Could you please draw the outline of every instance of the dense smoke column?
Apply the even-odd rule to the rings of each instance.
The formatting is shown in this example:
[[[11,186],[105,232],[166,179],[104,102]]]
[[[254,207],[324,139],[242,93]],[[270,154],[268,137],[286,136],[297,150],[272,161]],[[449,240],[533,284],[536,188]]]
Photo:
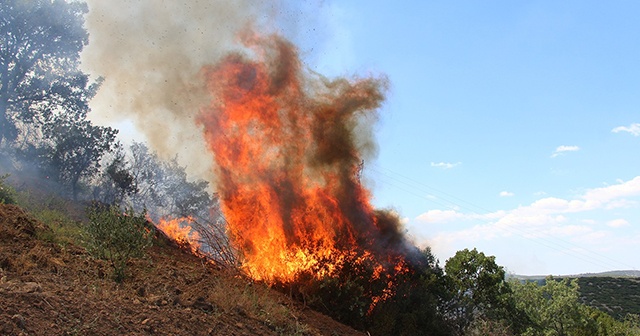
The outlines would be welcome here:
[[[82,67],[95,77],[101,76],[105,79],[97,95],[91,102],[94,121],[111,125],[125,119],[133,123],[137,132],[142,133],[152,149],[158,152],[163,159],[178,157],[179,162],[187,168],[189,175],[213,181],[211,174],[211,160],[202,160],[201,154],[206,148],[200,132],[195,131],[194,120],[201,106],[205,105],[211,99],[200,70],[205,66],[216,62],[230,51],[243,49],[237,42],[237,32],[249,25],[261,25],[260,29],[267,29],[268,24],[260,21],[273,5],[271,1],[219,0],[195,0],[185,1],[163,0],[88,0],[89,10],[86,19],[86,26],[90,33],[88,46],[82,52]]]

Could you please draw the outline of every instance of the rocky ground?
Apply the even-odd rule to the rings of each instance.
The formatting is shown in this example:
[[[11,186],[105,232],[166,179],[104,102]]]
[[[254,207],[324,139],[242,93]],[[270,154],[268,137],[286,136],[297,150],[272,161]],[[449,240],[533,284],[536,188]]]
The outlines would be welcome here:
[[[121,284],[113,281],[111,266],[105,261],[94,258],[83,248],[70,243],[62,244],[53,238],[49,228],[37,221],[17,206],[0,204],[0,335],[364,335],[300,304],[262,284],[255,283],[233,271],[222,269],[178,248],[167,241],[154,244],[144,258],[132,260],[128,266],[127,277]]]

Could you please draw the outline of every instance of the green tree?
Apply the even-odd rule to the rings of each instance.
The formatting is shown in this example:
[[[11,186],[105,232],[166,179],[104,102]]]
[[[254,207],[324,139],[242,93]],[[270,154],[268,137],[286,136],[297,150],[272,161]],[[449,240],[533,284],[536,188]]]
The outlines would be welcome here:
[[[533,324],[526,330],[525,335],[563,336],[574,335],[599,335],[597,325],[593,323],[594,320],[590,314],[590,309],[579,302],[579,290],[577,279],[572,280],[568,279],[557,280],[552,277],[547,277],[544,285],[540,286],[537,282],[529,282],[522,284],[516,281],[512,282],[517,307],[525,311]]]
[[[17,139],[20,134],[19,122],[27,124],[47,121],[56,110],[86,110],[88,77],[77,69],[79,62],[79,53],[88,41],[88,34],[83,26],[84,22],[83,16],[87,11],[86,4],[78,2],[68,2],[64,0],[4,0],[0,10],[0,146]]]
[[[41,159],[44,164],[44,169],[49,171],[57,180],[69,186],[74,199],[77,200],[79,189],[79,182],[83,177],[92,176],[100,170],[100,160],[105,153],[111,151],[118,130],[108,127],[96,126],[86,119],[87,110],[72,112],[57,115],[43,126],[43,133],[44,141],[42,145],[43,151]]]
[[[503,268],[495,263],[495,257],[486,255],[474,248],[473,250],[466,249],[459,251],[451,258],[446,261],[445,266],[446,277],[448,282],[451,295],[447,309],[448,318],[456,327],[458,334],[464,334],[468,328],[476,319],[505,320],[517,330],[521,322],[521,315],[515,308],[509,285],[505,280],[505,272]]]

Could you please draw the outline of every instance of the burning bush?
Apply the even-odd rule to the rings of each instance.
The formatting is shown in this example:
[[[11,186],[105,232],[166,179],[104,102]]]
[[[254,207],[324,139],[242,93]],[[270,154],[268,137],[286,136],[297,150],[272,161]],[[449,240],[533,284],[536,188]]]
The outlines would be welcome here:
[[[246,30],[242,38],[247,47],[254,50],[254,58],[234,52],[204,70],[213,99],[210,106],[202,110],[198,120],[204,131],[204,136],[215,161],[214,171],[222,209],[232,244],[239,252],[243,270],[251,277],[268,283],[300,296],[311,304],[340,320],[362,328],[377,304],[394,297],[400,277],[411,271],[408,260],[415,251],[405,239],[398,216],[391,211],[375,210],[370,201],[370,193],[360,181],[363,161],[375,146],[370,138],[370,123],[375,120],[386,89],[386,79],[380,78],[328,79],[305,71],[298,56],[297,49],[289,42],[277,35],[261,36]]]
[[[253,60],[239,54],[230,54],[218,64],[205,70],[214,99],[209,108],[203,109],[198,122],[204,127],[204,135],[216,163],[215,170],[221,205],[233,243],[242,253],[244,270],[253,278],[270,282],[292,282],[300,273],[311,272],[318,278],[343,266],[345,260],[363,258],[386,269],[396,267],[386,261],[400,259],[404,245],[398,218],[375,210],[369,202],[369,191],[364,188],[358,178],[364,154],[372,145],[366,137],[367,120],[375,119],[375,112],[382,100],[385,83],[383,79],[330,80],[313,76],[304,72],[294,46],[278,36],[258,37],[246,31],[244,37],[247,47],[254,49],[258,59]]]

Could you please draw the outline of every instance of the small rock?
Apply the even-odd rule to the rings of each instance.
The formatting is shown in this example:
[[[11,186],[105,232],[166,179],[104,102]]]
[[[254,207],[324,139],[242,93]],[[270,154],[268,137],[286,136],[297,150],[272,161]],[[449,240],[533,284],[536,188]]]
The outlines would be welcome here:
[[[12,320],[16,325],[18,327],[21,329],[24,329],[25,325],[25,319],[22,315],[16,314],[11,317]]]
[[[38,283],[34,282],[26,282],[22,285],[21,292],[26,293],[32,293],[39,292],[41,291],[41,287]]]
[[[198,297],[194,303],[192,305],[193,308],[201,310],[205,312],[211,312],[215,310],[216,308],[214,305],[208,302],[202,297]]]

